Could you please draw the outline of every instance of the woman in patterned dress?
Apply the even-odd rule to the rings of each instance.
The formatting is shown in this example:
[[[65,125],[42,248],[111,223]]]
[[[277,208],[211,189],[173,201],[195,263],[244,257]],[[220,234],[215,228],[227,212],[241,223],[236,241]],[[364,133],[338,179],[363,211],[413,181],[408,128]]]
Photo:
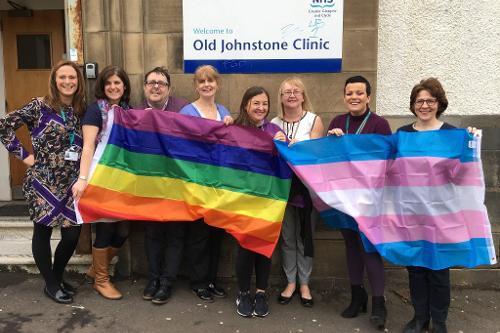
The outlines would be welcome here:
[[[96,148],[96,144],[104,134],[103,130],[106,126],[108,111],[115,105],[129,110],[130,90],[130,84],[129,77],[123,69],[117,66],[106,66],[99,75],[96,82],[95,91],[96,102],[89,105],[82,121],[83,133],[83,149],[78,180],[73,187],[73,195],[76,200],[80,198],[87,185],[87,178],[89,174],[91,162]],[[94,289],[105,298],[114,300],[121,299],[122,295],[110,281],[108,272],[110,263],[128,237],[130,229],[129,222],[125,221],[111,223],[105,222],[95,223],[96,234],[92,250],[93,262],[86,274],[93,283]]]
[[[64,270],[77,245],[81,229],[76,220],[71,189],[78,176],[79,158],[82,146],[80,119],[85,110],[83,77],[77,65],[69,61],[62,61],[52,69],[49,80],[49,94],[42,98],[36,98],[21,108],[10,113],[0,121],[0,139],[7,149],[28,166],[23,188],[24,194],[28,203],[30,217],[34,224],[32,243],[32,251],[35,262],[45,281],[44,293],[57,303],[72,303],[75,289],[63,280]],[[15,131],[23,125],[27,125],[33,146],[33,154],[26,150],[16,136]],[[61,227],[61,238],[55,251],[53,264],[50,242],[53,227]]]

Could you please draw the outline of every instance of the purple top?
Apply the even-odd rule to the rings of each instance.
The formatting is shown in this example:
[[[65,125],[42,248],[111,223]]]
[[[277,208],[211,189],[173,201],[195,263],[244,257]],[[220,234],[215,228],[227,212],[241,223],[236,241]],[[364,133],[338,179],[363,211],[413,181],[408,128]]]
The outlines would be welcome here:
[[[179,112],[182,108],[189,104],[185,99],[169,96],[168,101],[166,105],[162,110],[163,111]],[[142,104],[135,107],[133,108],[135,109],[139,109],[143,110],[148,108],[152,108],[153,107],[149,105],[145,99]]]
[[[353,116],[348,113],[340,115],[334,118],[330,123],[328,130],[335,128],[339,128],[343,130],[345,134],[354,134],[357,130],[363,121],[366,115],[366,111],[365,113],[359,116]],[[388,121],[385,119],[372,112],[368,120],[365,125],[360,134],[377,134],[388,135],[392,134]],[[348,115],[350,119],[349,122],[349,133],[346,132],[346,126]],[[370,112],[369,108],[367,111]]]

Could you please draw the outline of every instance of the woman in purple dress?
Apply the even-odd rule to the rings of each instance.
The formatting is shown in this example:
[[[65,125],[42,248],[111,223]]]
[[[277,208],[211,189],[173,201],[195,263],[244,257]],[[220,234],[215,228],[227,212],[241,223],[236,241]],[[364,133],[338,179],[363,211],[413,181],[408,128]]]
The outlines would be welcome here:
[[[71,188],[78,176],[79,158],[82,148],[80,118],[85,110],[84,94],[85,90],[83,77],[77,65],[69,61],[62,61],[52,68],[49,80],[49,92],[44,98],[36,98],[21,108],[10,113],[0,121],[0,139],[7,149],[28,166],[23,191],[28,204],[30,217],[34,224],[32,243],[32,251],[35,262],[45,281],[44,294],[56,302],[68,304],[72,302],[75,289],[62,279],[64,270],[77,245],[81,228],[77,223],[73,203]],[[27,125],[31,138],[33,153],[26,150],[16,136],[15,131],[23,125]],[[53,263],[50,242],[53,227],[61,227],[61,238],[56,249]]]

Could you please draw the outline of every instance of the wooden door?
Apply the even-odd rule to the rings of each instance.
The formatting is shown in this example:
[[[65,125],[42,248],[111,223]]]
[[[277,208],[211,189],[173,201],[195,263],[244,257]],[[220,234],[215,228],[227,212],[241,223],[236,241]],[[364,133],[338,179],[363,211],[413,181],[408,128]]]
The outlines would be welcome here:
[[[10,112],[28,103],[32,98],[46,95],[48,91],[48,81],[51,67],[63,58],[65,48],[64,19],[64,10],[43,10],[34,12],[32,17],[9,17],[6,11],[1,12],[4,61],[6,106],[6,111]],[[23,163],[11,155],[10,160],[11,183],[14,199],[20,199],[20,190],[26,169]],[[32,147],[27,128],[24,126],[15,133],[28,150]]]

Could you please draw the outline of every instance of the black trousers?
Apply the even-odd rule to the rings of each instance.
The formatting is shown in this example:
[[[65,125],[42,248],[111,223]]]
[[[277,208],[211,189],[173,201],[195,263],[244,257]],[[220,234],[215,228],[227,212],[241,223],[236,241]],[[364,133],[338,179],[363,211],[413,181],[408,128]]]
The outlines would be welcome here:
[[[443,323],[446,321],[450,304],[451,291],[450,284],[450,274],[449,269],[435,270],[422,267],[418,267],[408,266],[410,293],[412,302],[415,312],[415,317],[423,321],[426,321],[432,318],[433,322]]]
[[[239,289],[240,291],[245,292],[250,290],[251,280],[252,274],[255,266],[256,284],[256,288],[263,290],[267,289],[271,266],[271,259],[259,254],[246,249],[238,245],[238,253],[236,261],[236,271]]]
[[[130,233],[130,222],[126,221],[122,221],[118,222],[103,222],[95,223],[95,230],[96,230],[94,243],[94,247],[99,248],[105,248],[109,247],[120,248],[124,244],[128,237]]]
[[[170,285],[175,281],[182,258],[184,242],[184,225],[180,223],[145,222],[145,251],[148,262],[149,276],[150,280],[158,280],[160,279],[167,280]]]
[[[221,246],[223,237],[225,233],[225,229],[209,226],[208,225],[209,231],[209,268],[208,279],[209,283],[215,283],[218,275],[218,270]]]
[[[207,225],[200,220],[193,222],[175,222],[159,223],[153,222],[145,224],[145,246],[149,267],[149,279],[164,279],[168,285],[172,285],[176,279],[180,266],[185,248],[188,265],[188,272],[192,288],[206,288],[208,285],[209,263],[209,230]]]

